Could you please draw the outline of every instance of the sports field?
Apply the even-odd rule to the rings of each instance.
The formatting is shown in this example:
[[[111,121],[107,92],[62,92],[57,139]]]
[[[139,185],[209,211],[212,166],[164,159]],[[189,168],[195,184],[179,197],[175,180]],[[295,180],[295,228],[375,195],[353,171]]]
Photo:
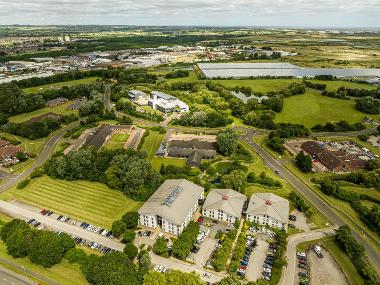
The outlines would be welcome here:
[[[125,212],[139,209],[142,203],[131,200],[119,191],[113,190],[103,184],[84,181],[68,181],[52,179],[46,176],[32,180],[26,188],[19,190],[14,187],[0,196],[3,199],[9,200],[14,199],[36,206],[49,209],[68,216],[107,228],[111,228],[112,222],[120,218]]]
[[[370,115],[360,112],[355,109],[355,102],[352,100],[345,100],[327,97],[321,95],[316,91],[312,91],[308,90],[305,94],[293,96],[285,99],[284,106],[282,112],[276,115],[275,122],[296,123],[302,124],[310,128],[317,124],[324,124],[328,122],[340,121],[341,120],[346,120],[351,123],[358,122],[362,120],[365,116],[370,117],[377,117],[374,115]]]
[[[91,77],[87,78],[69,81],[56,83],[43,85],[35,87],[33,87],[22,89],[27,93],[37,93],[46,91],[50,90],[54,90],[62,88],[64,86],[69,86],[67,87],[87,84],[91,84],[95,82],[99,78],[97,77]]]
[[[67,102],[67,103],[59,105],[55,107],[47,107],[40,109],[34,111],[29,113],[25,113],[15,116],[9,118],[9,121],[15,123],[21,123],[29,120],[34,117],[40,116],[50,112],[62,115],[76,114],[79,112],[75,110],[70,110],[66,109],[73,103],[71,102]]]

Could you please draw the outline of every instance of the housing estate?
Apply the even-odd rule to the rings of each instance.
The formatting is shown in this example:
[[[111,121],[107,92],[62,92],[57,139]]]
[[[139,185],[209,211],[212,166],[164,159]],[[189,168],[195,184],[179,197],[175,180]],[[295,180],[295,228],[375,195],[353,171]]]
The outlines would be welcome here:
[[[362,159],[357,155],[348,153],[342,150],[331,150],[325,147],[325,145],[315,141],[306,141],[301,146],[302,150],[312,156],[316,160],[318,161],[329,170],[333,172],[341,172],[350,171],[366,167],[367,161]]]
[[[19,147],[11,145],[5,145],[7,146],[0,147],[0,163],[4,166],[5,166],[18,163],[19,162],[16,158],[17,153],[22,152],[24,150]]]
[[[248,221],[256,223],[262,225],[266,225],[282,229],[285,229],[288,222],[289,208],[289,201],[279,196],[272,193],[257,193],[252,195],[249,201],[247,211],[246,213]]]
[[[154,228],[160,228],[165,232],[175,235],[180,235],[184,229],[190,222],[199,205],[199,201],[204,198],[204,188],[194,183],[184,179],[171,179],[165,181],[144,204],[139,210],[139,225]]]
[[[151,99],[148,100],[148,105],[153,109],[158,110],[164,113],[168,113],[176,111],[179,112],[185,112],[189,111],[189,106],[184,102],[180,100],[176,97],[157,91],[152,91],[151,94]]]
[[[213,219],[224,221],[231,223],[235,223],[235,221],[240,219],[242,213],[243,207],[246,201],[246,196],[238,192],[231,189],[213,189],[208,195],[204,203],[202,210],[202,214]]]

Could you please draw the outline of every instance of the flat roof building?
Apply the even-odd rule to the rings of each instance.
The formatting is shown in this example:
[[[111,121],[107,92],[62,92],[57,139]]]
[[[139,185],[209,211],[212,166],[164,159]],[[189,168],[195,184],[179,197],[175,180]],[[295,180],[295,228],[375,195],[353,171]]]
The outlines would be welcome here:
[[[289,208],[289,201],[279,196],[272,193],[256,193],[251,196],[248,204],[247,213],[247,220],[262,225],[267,225],[271,227],[277,227],[275,228],[285,229],[288,222]]]
[[[202,211],[203,215],[211,218],[232,223],[235,223],[236,220],[240,220],[244,204],[246,200],[246,196],[238,192],[231,189],[213,189],[208,195],[204,203]]]
[[[139,210],[139,223],[140,225],[152,228],[160,228],[164,231],[176,235],[180,235],[185,227],[188,225],[197,209],[199,205],[199,200],[204,199],[204,188],[190,181],[183,179],[171,179],[165,181],[144,204]]]

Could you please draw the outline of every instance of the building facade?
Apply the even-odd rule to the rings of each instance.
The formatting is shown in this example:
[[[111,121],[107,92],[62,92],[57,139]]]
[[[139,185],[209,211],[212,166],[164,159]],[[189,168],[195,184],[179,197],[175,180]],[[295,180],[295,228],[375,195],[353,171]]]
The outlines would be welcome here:
[[[163,231],[175,235],[180,235],[184,229],[190,222],[199,205],[199,201],[204,198],[204,189],[194,183],[184,179],[171,179],[165,181],[145,203],[138,212],[139,214],[139,225],[152,228],[159,228]]]

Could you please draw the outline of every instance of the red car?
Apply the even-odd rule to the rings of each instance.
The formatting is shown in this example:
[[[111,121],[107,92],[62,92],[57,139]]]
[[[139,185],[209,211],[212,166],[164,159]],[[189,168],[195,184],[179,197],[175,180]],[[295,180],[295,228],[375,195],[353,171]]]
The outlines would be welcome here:
[[[48,212],[44,209],[43,209],[39,212],[43,215],[46,215],[47,213]]]
[[[198,218],[197,222],[199,223],[203,223],[204,219],[200,218]]]
[[[240,266],[240,269],[246,270],[247,268],[247,266]]]

